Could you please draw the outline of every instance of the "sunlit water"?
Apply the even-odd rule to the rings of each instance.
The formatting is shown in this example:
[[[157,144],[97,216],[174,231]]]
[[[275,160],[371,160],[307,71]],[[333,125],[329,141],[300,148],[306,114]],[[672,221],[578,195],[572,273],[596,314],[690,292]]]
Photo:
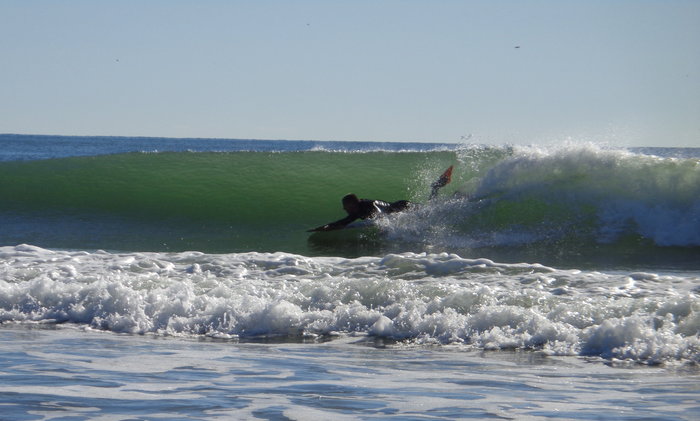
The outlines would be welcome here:
[[[698,150],[667,149],[613,151],[586,144],[553,150],[441,146],[419,146],[420,155],[404,155],[407,145],[208,141],[193,139],[145,139],[24,137],[2,136],[2,187],[13,202],[1,202],[0,239],[0,315],[0,420],[269,419],[453,419],[700,420],[700,255],[698,251]],[[271,215],[252,212],[230,215],[251,179],[257,182],[267,210],[300,195],[297,191],[271,192],[300,183],[254,176],[229,182],[231,169],[251,160],[255,149],[286,165],[288,178],[313,162],[325,162],[325,173],[340,166],[373,168],[364,152],[380,149],[371,159],[396,166],[379,173],[392,188],[423,189],[450,159],[457,165],[449,199],[379,223],[375,231],[312,237],[304,229],[329,221],[339,209],[323,209],[314,198],[285,211],[269,232],[249,228],[250,223],[268,222]],[[152,183],[133,199],[132,186],[110,181],[114,174]],[[346,193],[342,170],[332,178],[341,188],[316,186],[319,197]],[[152,178],[154,165],[182,178],[165,188]],[[203,206],[187,194],[201,186],[207,187]],[[309,156],[283,155],[284,151],[312,151]],[[68,157],[100,155],[99,159],[63,160]],[[47,176],[55,189],[45,189]],[[409,174],[395,178],[394,170]]]

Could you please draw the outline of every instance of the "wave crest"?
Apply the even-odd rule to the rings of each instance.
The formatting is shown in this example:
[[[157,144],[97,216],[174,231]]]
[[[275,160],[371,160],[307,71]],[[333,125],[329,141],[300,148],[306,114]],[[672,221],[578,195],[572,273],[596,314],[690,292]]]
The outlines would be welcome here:
[[[463,247],[510,246],[538,243],[583,242],[587,245],[623,242],[633,237],[660,246],[700,247],[700,161],[696,159],[663,158],[618,150],[608,150],[590,145],[550,149],[520,148],[475,177],[464,182],[456,195],[449,199],[421,209],[412,215],[404,215],[382,224],[394,237],[415,240],[421,238],[432,243]]]

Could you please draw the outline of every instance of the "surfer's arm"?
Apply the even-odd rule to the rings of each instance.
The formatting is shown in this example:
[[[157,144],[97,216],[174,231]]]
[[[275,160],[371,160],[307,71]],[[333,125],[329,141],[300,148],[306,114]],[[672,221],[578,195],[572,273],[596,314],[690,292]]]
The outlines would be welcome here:
[[[336,230],[341,229],[345,227],[357,219],[357,216],[348,215],[348,216],[340,220],[330,223],[324,225],[313,229],[308,230],[307,232],[328,231]]]
[[[431,187],[431,192],[429,198],[429,200],[433,200],[436,196],[437,197],[438,192],[441,187],[441,186],[434,184]]]

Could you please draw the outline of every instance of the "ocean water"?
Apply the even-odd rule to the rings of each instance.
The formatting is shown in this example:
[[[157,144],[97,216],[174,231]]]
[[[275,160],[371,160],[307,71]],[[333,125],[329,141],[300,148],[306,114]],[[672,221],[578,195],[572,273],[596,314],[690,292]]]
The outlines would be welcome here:
[[[700,410],[700,149],[657,148],[619,149],[587,144],[537,147],[436,144],[31,136],[0,134],[0,419],[461,419],[699,419]],[[373,226],[310,234],[305,230],[344,217],[339,198],[349,193],[388,201],[407,199],[417,204],[410,211],[380,219]],[[436,200],[428,201],[429,185],[450,165],[454,165],[453,179]]]

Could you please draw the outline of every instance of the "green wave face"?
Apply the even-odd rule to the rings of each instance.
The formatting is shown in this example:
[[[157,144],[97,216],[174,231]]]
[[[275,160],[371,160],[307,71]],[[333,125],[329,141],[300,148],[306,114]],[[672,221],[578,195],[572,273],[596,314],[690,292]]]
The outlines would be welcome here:
[[[537,249],[536,258],[564,249],[579,254],[581,250],[604,249],[619,254],[637,248],[682,248],[684,253],[696,253],[700,244],[700,165],[696,159],[667,159],[589,148],[538,151],[475,147],[454,151],[428,152],[190,152],[134,153],[36,161],[0,163],[0,244],[30,243],[42,247],[125,250],[194,250],[214,252],[271,251],[354,256],[399,251],[446,251],[472,255],[486,249],[516,250]],[[305,230],[344,217],[339,199],[349,192],[361,197],[391,201],[405,199],[425,204],[431,183],[449,166],[455,164],[452,183],[442,190],[439,200],[381,221],[378,229],[309,235]]]
[[[391,153],[387,152],[337,153],[320,151],[280,153],[254,152],[217,153],[137,153],[24,162],[8,162],[0,164],[0,195],[5,198],[0,205],[8,225],[34,226],[42,235],[23,239],[21,231],[7,238],[11,229],[6,229],[4,242],[29,242],[57,247],[85,247],[81,240],[97,248],[121,249],[134,246],[143,249],[167,247],[243,251],[306,250],[306,229],[343,217],[340,198],[350,192],[366,197],[392,201],[407,198],[419,200],[427,196],[430,180],[421,178],[424,173],[433,176],[455,159],[454,152],[422,153]],[[79,231],[85,229],[96,234],[88,240]],[[61,224],[74,227],[67,233]]]
[[[427,194],[429,181],[420,179],[419,172],[427,165],[443,166],[454,159],[454,153],[387,153],[381,152],[359,153],[300,152],[294,153],[240,152],[236,153],[193,153],[131,154],[25,162],[11,162],[0,165],[0,193],[8,199],[0,207],[28,210],[43,209],[111,212],[115,214],[145,217],[182,217],[248,224],[281,224],[315,222],[320,218],[336,215],[340,198],[350,191],[362,196],[392,200],[405,199],[414,187],[421,186]]]

